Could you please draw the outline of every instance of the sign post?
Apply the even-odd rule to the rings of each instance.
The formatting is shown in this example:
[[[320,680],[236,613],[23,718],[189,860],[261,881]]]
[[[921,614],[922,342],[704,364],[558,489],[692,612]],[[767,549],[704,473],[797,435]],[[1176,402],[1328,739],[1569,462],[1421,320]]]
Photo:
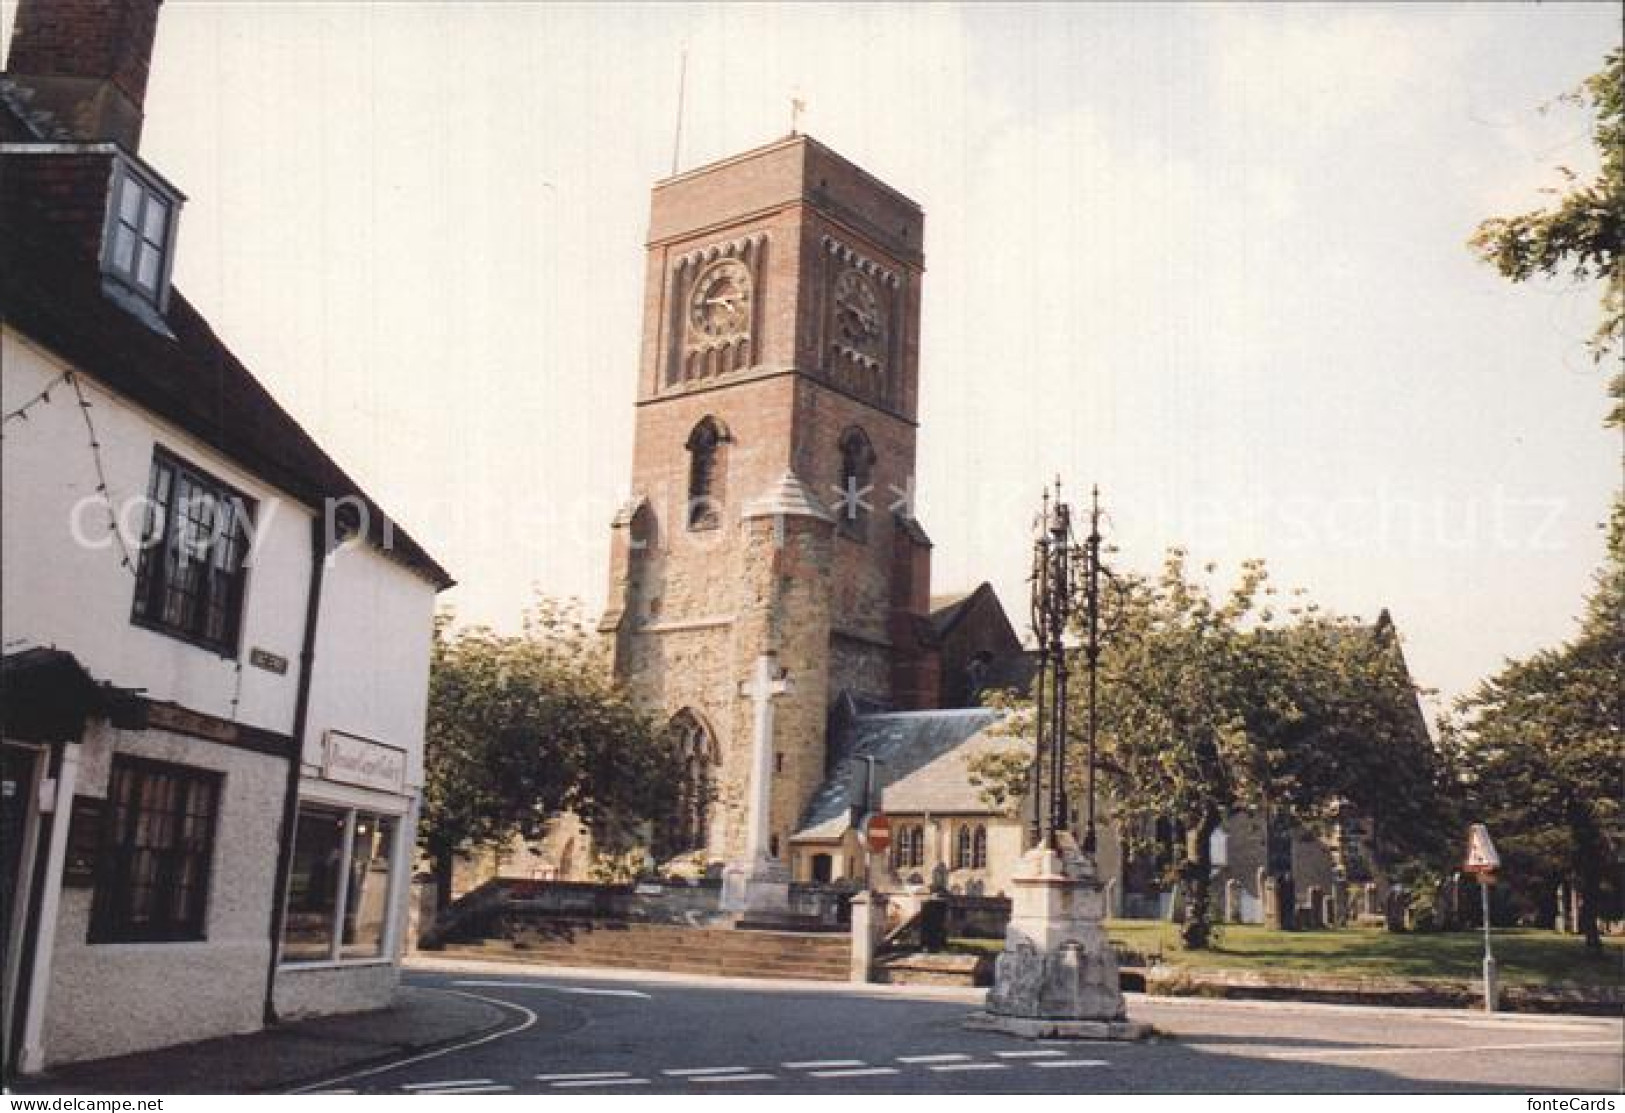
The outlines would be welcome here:
[[[1485,824],[1473,824],[1469,830],[1467,855],[1463,870],[1477,875],[1481,891],[1484,944],[1483,972],[1485,1012],[1496,1012],[1498,993],[1496,964],[1491,947],[1491,909],[1489,892],[1496,871],[1500,866],[1500,860]]]

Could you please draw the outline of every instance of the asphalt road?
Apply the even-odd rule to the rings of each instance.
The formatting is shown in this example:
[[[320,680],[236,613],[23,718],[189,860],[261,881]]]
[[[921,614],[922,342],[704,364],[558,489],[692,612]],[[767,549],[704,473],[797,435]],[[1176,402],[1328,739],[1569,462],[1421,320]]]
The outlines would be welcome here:
[[[1618,1093],[1625,1082],[1625,1028],[1619,1020],[1244,1002],[1130,998],[1130,1016],[1154,1024],[1159,1034],[1145,1043],[1033,1042],[962,1029],[962,1018],[981,1001],[979,992],[908,987],[860,987],[458,962],[415,966],[407,982],[504,1003],[515,1021],[509,1032],[309,1088],[317,1092],[414,1093],[920,1093],[1291,1092]]]

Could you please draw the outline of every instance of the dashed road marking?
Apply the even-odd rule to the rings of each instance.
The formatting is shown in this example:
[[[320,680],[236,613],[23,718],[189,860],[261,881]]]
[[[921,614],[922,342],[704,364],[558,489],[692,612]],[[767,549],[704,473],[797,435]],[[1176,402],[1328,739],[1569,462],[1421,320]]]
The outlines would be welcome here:
[[[1031,1065],[1037,1068],[1081,1068],[1104,1067],[1111,1065],[1109,1061],[1101,1060],[1075,1060],[1049,1060],[1033,1062]]]
[[[480,1079],[408,1083],[401,1084],[400,1088],[404,1090],[414,1090],[447,1087],[458,1087],[468,1085],[485,1085],[492,1084],[492,1079]]]
[[[588,1072],[541,1074],[534,1076],[536,1080],[546,1082],[569,1081],[591,1081],[617,1079],[625,1079],[631,1077],[630,1072],[624,1071],[610,1071],[608,1072]]]
[[[1035,1050],[998,1051],[994,1053],[996,1057],[1003,1059],[1033,1059],[1062,1057],[1066,1054],[1062,1051],[1051,1049]]]
[[[955,1053],[942,1054],[906,1056],[898,1056],[896,1062],[913,1065],[923,1064],[968,1061],[971,1057],[965,1054]]]
[[[993,1062],[968,1062],[964,1063],[931,1065],[928,1069],[933,1072],[941,1073],[1001,1070],[1009,1069],[1008,1064]]]
[[[798,1070],[812,1070],[830,1068],[863,1067],[868,1065],[865,1061],[852,1059],[834,1059],[830,1060],[820,1060],[785,1062],[781,1064],[785,1069]]]
[[[856,1068],[817,1070],[809,1072],[811,1077],[820,1078],[839,1078],[890,1075],[894,1075],[900,1073],[896,1068],[886,1067],[861,1067]]]
[[[777,1077],[771,1073],[759,1072],[752,1072],[748,1073],[691,1077],[687,1080],[694,1083],[723,1083],[769,1081],[776,1081]]]
[[[575,1088],[645,1085],[650,1083],[650,1079],[639,1077],[622,1078],[583,1079],[556,1081],[549,1084],[554,1088],[568,1089]]]
[[[738,1074],[748,1072],[751,1068],[740,1066],[731,1066],[727,1067],[685,1068],[664,1069],[661,1073],[668,1076],[681,1077],[695,1077],[700,1076]]]
[[[505,1084],[491,1084],[487,1085],[464,1086],[438,1089],[420,1089],[412,1091],[410,1096],[455,1096],[467,1094],[478,1094],[512,1092],[513,1087]]]

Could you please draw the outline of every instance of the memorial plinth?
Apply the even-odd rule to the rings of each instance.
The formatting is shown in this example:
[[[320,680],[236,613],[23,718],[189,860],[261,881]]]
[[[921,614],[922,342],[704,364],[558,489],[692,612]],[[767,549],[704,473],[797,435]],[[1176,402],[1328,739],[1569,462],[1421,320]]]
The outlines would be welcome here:
[[[994,985],[988,992],[985,1009],[967,1018],[965,1026],[1031,1038],[1130,1040],[1147,1036],[1150,1026],[1128,1020],[1114,955],[1104,929],[1106,897],[1090,859],[1082,854],[1069,834],[1056,835],[1053,846],[1041,846],[1026,853],[1013,880],[1012,915],[1006,934],[1005,949],[996,960]]]

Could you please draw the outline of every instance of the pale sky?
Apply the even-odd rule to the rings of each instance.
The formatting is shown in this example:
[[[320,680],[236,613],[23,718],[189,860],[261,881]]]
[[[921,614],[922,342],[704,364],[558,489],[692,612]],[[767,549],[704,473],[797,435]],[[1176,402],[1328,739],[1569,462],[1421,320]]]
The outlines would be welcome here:
[[[1597,289],[1511,285],[1473,258],[1465,242],[1480,218],[1536,204],[1559,163],[1590,171],[1589,119],[1566,105],[1539,111],[1598,67],[1620,34],[1616,5],[1259,6],[696,6],[167,2],[161,17],[142,154],[187,195],[175,281],[275,395],[461,582],[445,599],[462,619],[513,628],[533,589],[603,606],[609,518],[628,490],[648,189],[671,169],[680,55],[688,49],[682,169],[764,143],[788,132],[793,93],[807,101],[803,129],[918,201],[926,213],[919,489],[939,593],[991,579],[1014,618],[1024,614],[1028,524],[1045,480],[1101,484],[1124,565],[1151,571],[1167,545],[1183,544],[1228,575],[1250,555],[1330,608],[1367,617],[1391,608],[1418,681],[1456,695],[1502,662],[1568,636],[1603,549],[1599,526],[1620,473],[1620,438],[1603,430],[1604,379],[1582,348],[1597,318]]]

